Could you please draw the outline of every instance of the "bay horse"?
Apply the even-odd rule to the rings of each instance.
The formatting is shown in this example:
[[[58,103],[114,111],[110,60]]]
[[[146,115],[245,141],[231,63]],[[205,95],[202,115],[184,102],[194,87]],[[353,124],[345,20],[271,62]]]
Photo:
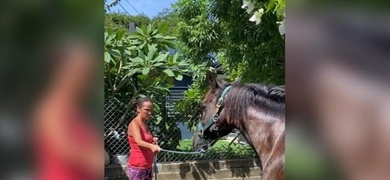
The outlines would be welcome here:
[[[206,78],[209,84],[209,89],[204,98],[201,105],[203,112],[193,139],[193,146],[196,151],[205,151],[208,147],[213,145],[218,139],[229,134],[234,129],[238,129],[250,145],[255,151],[261,163],[262,174],[261,176],[263,180],[279,180],[284,179],[285,171],[285,91],[283,87],[276,86],[272,87],[259,84],[244,84],[237,82],[231,84],[218,79],[217,74],[207,71]]]

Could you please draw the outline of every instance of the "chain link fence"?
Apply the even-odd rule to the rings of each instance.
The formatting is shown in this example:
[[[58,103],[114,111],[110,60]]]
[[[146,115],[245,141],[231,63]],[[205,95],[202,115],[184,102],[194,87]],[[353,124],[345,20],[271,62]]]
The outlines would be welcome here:
[[[129,155],[129,145],[127,137],[127,129],[130,122],[136,115],[134,110],[129,105],[130,99],[121,99],[114,97],[108,97],[105,101],[104,109],[105,113],[104,118],[105,129],[104,127],[105,148],[111,159],[110,164],[124,163],[126,161],[118,162],[118,156],[125,157]],[[174,104],[168,100],[160,103],[155,103],[155,111],[160,113],[157,115],[153,115],[152,119],[147,122],[153,134],[159,138],[159,146],[165,149],[188,152],[193,151],[192,144],[192,140],[193,132],[188,130],[185,116],[173,110]],[[185,161],[227,159],[240,159],[257,157],[254,152],[241,136],[231,144],[232,140],[235,137],[236,133],[231,133],[230,135],[220,140],[203,155],[184,154],[180,154],[164,152],[160,152],[157,156],[157,162],[178,162]]]
[[[110,164],[114,164],[118,163],[115,156],[118,155],[125,155],[129,153],[129,146],[127,138],[127,125],[135,114],[132,112],[128,112],[126,113],[128,105],[127,106],[126,102],[130,102],[130,99],[121,101],[114,97],[110,97],[105,100],[104,109],[105,114],[104,115],[104,137],[105,141],[104,145],[106,151],[110,156],[111,161]]]

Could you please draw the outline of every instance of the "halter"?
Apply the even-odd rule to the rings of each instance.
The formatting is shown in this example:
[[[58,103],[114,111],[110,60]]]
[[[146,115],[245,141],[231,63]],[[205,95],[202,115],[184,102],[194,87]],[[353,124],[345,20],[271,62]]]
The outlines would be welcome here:
[[[216,124],[219,120],[220,111],[220,107],[222,106],[223,101],[226,96],[226,95],[230,90],[232,86],[229,86],[225,88],[219,98],[216,105],[216,111],[214,115],[207,121],[205,125],[202,125],[201,120],[198,124],[198,127],[197,127],[200,133],[199,136],[200,140],[202,145],[206,145],[211,146],[217,141],[215,140],[207,142],[204,135],[204,131],[208,130],[212,125]],[[217,131],[219,130],[217,126],[213,129],[213,131]]]

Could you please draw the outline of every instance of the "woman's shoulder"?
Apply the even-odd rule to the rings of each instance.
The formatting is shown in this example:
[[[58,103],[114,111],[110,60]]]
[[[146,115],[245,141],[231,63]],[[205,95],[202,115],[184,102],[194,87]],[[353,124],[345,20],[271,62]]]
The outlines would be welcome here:
[[[138,125],[138,123],[136,121],[137,117],[133,118],[129,123],[129,127],[131,125]]]
[[[138,122],[137,123],[137,118],[135,118],[131,120],[128,126],[128,130],[129,129],[132,127],[133,128],[137,128],[143,130],[143,129],[142,125]]]

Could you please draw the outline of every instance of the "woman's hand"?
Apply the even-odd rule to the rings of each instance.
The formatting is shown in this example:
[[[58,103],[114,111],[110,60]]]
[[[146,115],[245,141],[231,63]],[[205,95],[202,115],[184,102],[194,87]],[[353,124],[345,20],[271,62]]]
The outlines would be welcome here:
[[[151,149],[154,154],[158,154],[160,151],[160,147],[157,145],[153,145],[152,144]]]
[[[158,139],[159,138],[155,137],[153,139],[153,144],[157,145],[158,143]]]

